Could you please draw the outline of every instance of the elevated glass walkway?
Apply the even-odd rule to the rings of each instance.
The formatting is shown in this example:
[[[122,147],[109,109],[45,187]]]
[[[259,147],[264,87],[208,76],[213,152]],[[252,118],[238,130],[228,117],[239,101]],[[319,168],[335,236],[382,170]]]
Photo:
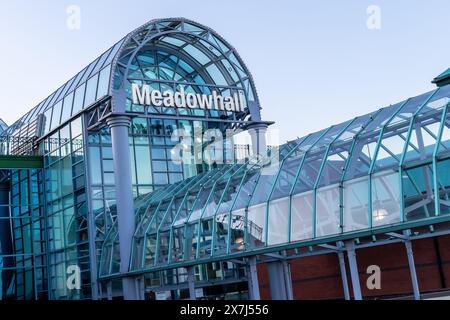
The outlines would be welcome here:
[[[195,265],[215,261],[224,261],[254,255],[328,244],[360,237],[375,237],[391,232],[400,232],[414,227],[429,226],[450,220],[450,117],[448,110],[450,99],[450,86],[446,85],[435,90],[295,140],[279,147],[279,158],[274,152],[270,163],[252,162],[228,164],[214,170],[165,187],[135,200],[136,224],[129,273],[133,275]],[[116,223],[111,228],[103,245],[100,266],[100,276],[106,278],[117,275],[119,270],[119,244]]]

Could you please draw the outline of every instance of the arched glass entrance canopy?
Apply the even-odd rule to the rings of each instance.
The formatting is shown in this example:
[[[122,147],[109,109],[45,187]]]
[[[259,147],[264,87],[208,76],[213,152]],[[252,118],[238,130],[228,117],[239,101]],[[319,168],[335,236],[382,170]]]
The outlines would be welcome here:
[[[268,164],[251,162],[230,164],[166,187],[137,199],[135,203],[136,226],[129,272],[137,274],[253,255],[331,243],[361,237],[374,237],[415,227],[426,226],[450,220],[450,115],[448,111],[450,100],[450,84],[426,93],[312,134],[280,146],[280,161]],[[118,241],[116,227],[113,225],[103,245],[100,272],[102,277],[117,274]]]
[[[112,112],[125,112],[141,114],[158,114],[201,117],[233,121],[260,121],[260,106],[252,77],[236,50],[219,35],[211,29],[192,21],[182,18],[153,20],[131,32],[36,106],[7,129],[2,135],[19,137],[44,136],[81,113],[94,107],[105,98],[112,97]],[[162,92],[180,90],[182,86],[186,93],[197,93],[210,94],[214,91],[224,97],[239,93],[244,96],[246,108],[243,112],[230,112],[223,110],[182,109],[137,105],[133,105],[130,96],[131,83],[141,84],[145,83]],[[42,126],[36,126],[35,122],[42,118]]]

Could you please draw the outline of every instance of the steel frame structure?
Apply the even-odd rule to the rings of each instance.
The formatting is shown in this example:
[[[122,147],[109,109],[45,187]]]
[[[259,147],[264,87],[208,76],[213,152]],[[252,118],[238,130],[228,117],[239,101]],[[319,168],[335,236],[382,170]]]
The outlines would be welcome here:
[[[238,261],[243,258],[256,256],[265,257],[274,253],[289,252],[288,257],[276,256],[275,260],[282,260],[316,254],[354,250],[348,247],[340,247],[340,243],[355,243],[356,249],[372,245],[382,245],[399,241],[411,241],[420,237],[437,236],[433,226],[443,226],[446,234],[450,219],[448,201],[448,180],[446,174],[450,152],[450,131],[448,110],[450,87],[441,87],[433,91],[327,129],[288,143],[280,147],[280,163],[260,163],[230,164],[223,168],[163,189],[137,200],[135,210],[147,214],[136,216],[138,226],[133,243],[149,241],[152,237],[156,242],[156,249],[152,254],[134,243],[129,275],[138,275],[165,270],[193,266],[218,261]],[[174,230],[182,225],[186,232],[191,225],[196,225],[194,240],[185,237],[180,250],[190,250],[191,245],[195,248],[193,256],[184,252],[180,261],[173,261],[171,252],[161,259],[160,244],[161,232],[170,234],[169,251],[173,250]],[[292,213],[300,210],[310,217],[310,236],[303,239],[293,239]],[[232,219],[237,216],[243,217],[245,236],[239,250],[232,250]],[[214,244],[217,239],[217,227],[222,224],[217,213],[228,216],[227,250],[217,250]],[[280,243],[269,244],[271,228],[276,229],[283,217],[288,217],[287,236]],[[360,202],[361,210],[356,217],[365,216],[365,223],[349,228],[345,224],[352,224],[349,197]],[[260,221],[263,232],[261,246],[252,246],[252,234],[250,230],[255,221]],[[203,241],[202,226],[208,221],[212,222],[211,247]],[[318,234],[325,213],[325,218],[337,223],[330,232]],[[366,194],[352,194],[352,182],[362,180],[366,183],[361,186]],[[295,199],[311,193],[309,207],[299,207]],[[102,269],[99,274],[102,281],[122,276]],[[320,196],[330,185],[335,187],[335,195],[331,200]],[[276,173],[266,178],[260,171],[271,166],[277,166]],[[208,255],[200,255],[202,245],[208,246]],[[411,231],[413,235],[402,237],[391,235]],[[180,220],[179,215],[180,210],[188,212],[188,216]],[[231,200],[224,201],[224,196],[230,198],[230,185],[234,186]],[[204,214],[211,206],[216,207],[214,214]],[[141,257],[138,264],[133,263],[136,252]],[[285,206],[273,207],[277,202],[284,201]],[[107,238],[113,238],[117,235],[113,229]],[[193,197],[189,204],[180,198]],[[259,220],[251,215],[255,207]],[[337,205],[330,209],[329,204],[337,201]],[[104,246],[104,253],[114,247]],[[173,211],[172,204],[177,203],[177,211]],[[362,239],[370,244],[357,244]],[[415,230],[420,230],[419,236],[414,237]],[[205,184],[195,184],[205,178]],[[191,186],[188,190],[182,189],[186,184]],[[169,225],[164,221],[168,219],[173,222]],[[220,209],[225,203],[227,210]],[[299,253],[305,247],[307,252]],[[305,224],[297,225],[305,229]],[[102,258],[113,254],[103,254]],[[379,197],[384,203],[381,207]],[[419,216],[412,214],[419,211]]]

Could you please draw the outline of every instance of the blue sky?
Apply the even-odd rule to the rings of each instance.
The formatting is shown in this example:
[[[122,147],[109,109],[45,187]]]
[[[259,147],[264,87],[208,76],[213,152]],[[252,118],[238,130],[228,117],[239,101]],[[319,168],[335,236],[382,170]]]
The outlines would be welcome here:
[[[450,1],[362,0],[323,1],[205,0],[165,1],[113,0],[32,1],[18,0],[0,2],[0,36],[2,43],[0,90],[0,116],[9,124],[30,109],[128,32],[153,18],[183,16],[209,26],[226,38],[238,51],[253,74],[263,109],[263,119],[276,121],[282,140],[291,139],[369,112],[411,96],[433,89],[432,78],[450,66],[450,49],[448,16]],[[66,23],[68,16],[66,9],[70,4],[81,7],[81,30],[68,30]],[[365,23],[369,17],[366,11],[371,4],[381,9],[381,29],[370,30]]]

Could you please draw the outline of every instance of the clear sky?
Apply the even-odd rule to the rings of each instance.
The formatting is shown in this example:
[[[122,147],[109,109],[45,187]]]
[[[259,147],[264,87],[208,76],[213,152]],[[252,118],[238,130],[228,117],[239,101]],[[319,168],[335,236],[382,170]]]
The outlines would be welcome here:
[[[160,0],[57,0],[1,0],[0,5],[0,36],[2,40],[0,66],[0,116],[9,124],[34,106],[131,30],[154,18],[181,16],[195,20],[216,30],[236,48],[253,74],[263,109],[263,119],[276,121],[282,140],[291,139],[349,119],[435,88],[429,81],[450,66],[450,50],[448,14],[450,10],[450,1],[371,0],[314,1],[260,0],[186,0],[180,1]],[[77,5],[81,10],[80,30],[70,30],[67,26],[69,5]],[[372,4],[378,7],[380,20],[371,10],[368,15],[367,10]]]

